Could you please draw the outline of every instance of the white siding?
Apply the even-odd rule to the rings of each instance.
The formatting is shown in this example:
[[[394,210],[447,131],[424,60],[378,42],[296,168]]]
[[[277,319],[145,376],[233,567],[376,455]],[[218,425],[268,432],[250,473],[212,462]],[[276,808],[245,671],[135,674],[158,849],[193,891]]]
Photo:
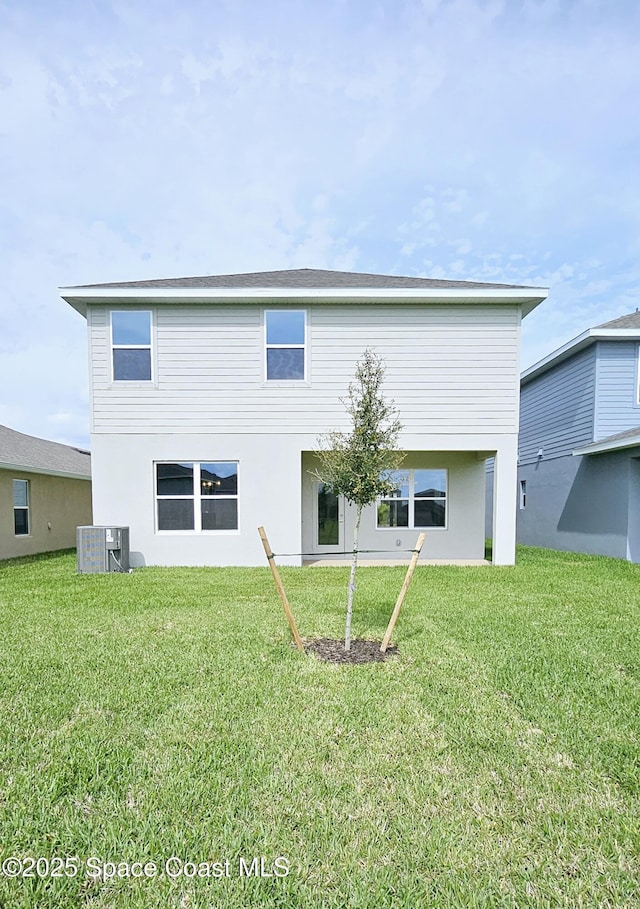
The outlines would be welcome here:
[[[518,416],[518,369],[519,307],[507,305],[396,306],[380,305],[309,305],[309,383],[265,383],[263,373],[263,306],[167,305],[155,308],[155,383],[114,383],[110,382],[109,310],[95,307],[91,321],[91,348],[94,432],[192,433],[323,432],[345,422],[344,408],[340,403],[365,348],[370,347],[383,357],[387,367],[386,394],[396,401],[406,433],[516,433]]]

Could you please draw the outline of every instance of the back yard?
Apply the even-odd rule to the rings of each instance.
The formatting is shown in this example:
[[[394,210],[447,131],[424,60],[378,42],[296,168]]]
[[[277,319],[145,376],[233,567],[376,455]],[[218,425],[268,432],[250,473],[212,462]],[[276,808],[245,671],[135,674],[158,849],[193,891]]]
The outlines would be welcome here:
[[[382,664],[331,665],[295,651],[268,569],[142,569],[130,576],[77,576],[73,553],[0,563],[0,905],[5,909],[144,909],[238,907],[580,907],[636,907],[640,902],[640,568],[620,561],[524,549],[515,568],[419,567],[394,636],[400,653]],[[303,637],[343,635],[347,569],[283,569],[283,578]],[[354,637],[381,638],[404,575],[402,567],[361,569],[354,618]]]

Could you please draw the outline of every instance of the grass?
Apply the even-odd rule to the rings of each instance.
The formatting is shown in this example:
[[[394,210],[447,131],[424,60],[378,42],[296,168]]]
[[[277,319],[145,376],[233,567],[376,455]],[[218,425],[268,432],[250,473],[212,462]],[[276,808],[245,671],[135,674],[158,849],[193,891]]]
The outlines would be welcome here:
[[[54,858],[69,876],[53,877],[43,862],[32,878],[0,878],[1,909],[212,909],[216,907],[412,907],[636,907],[640,902],[640,646],[639,567],[610,559],[523,549],[516,568],[418,567],[394,636],[400,655],[384,663],[356,667],[326,664],[294,650],[268,569],[142,569],[131,575],[77,576],[73,553],[0,562],[0,858]],[[347,569],[284,569],[283,578],[302,636],[342,636]],[[403,568],[367,568],[360,571],[354,619],[355,636],[381,638],[403,578]],[[91,857],[106,863],[156,862],[157,872],[145,877],[94,877]],[[265,876],[242,874],[262,857]],[[172,855],[193,865],[172,864],[169,878],[163,864]]]

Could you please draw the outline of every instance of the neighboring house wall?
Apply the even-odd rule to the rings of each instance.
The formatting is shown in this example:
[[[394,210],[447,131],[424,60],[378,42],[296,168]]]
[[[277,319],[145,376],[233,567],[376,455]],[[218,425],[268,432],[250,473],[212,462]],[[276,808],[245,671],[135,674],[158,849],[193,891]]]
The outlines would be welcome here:
[[[629,458],[624,454],[611,453],[593,457],[576,457],[568,456],[520,466],[517,480],[526,482],[526,507],[517,511],[517,539],[521,544],[626,558],[629,490]]]
[[[544,460],[570,455],[577,446],[593,440],[596,357],[595,346],[592,346],[523,385],[521,392],[519,451],[519,465],[535,463],[538,459],[538,452],[542,448]]]
[[[556,470],[564,475],[574,469],[572,451],[580,444],[586,444],[593,439],[596,362],[596,346],[591,346],[522,385],[520,404],[520,422],[518,442],[518,494],[517,541],[527,545],[552,546],[559,542],[551,511],[544,511],[545,506],[540,504],[541,512],[534,517],[535,502],[542,502],[537,493],[544,490],[544,485]],[[493,523],[494,469],[490,460],[487,471],[485,531],[487,537],[493,537]],[[519,483],[523,478],[526,482],[527,494],[532,503],[523,510]],[[565,458],[569,459],[568,465],[555,463]],[[539,471],[542,464],[546,467],[544,472]]]
[[[92,524],[91,481],[23,471],[2,469],[0,473],[0,559],[76,547],[76,526],[83,524]],[[13,479],[27,481],[29,493],[29,535],[14,535]]]
[[[576,447],[593,441],[597,352],[594,344],[523,384],[521,391],[521,400],[518,475],[517,539],[520,544],[569,550],[578,546],[576,520],[577,512],[572,507],[565,513],[566,496],[576,480],[580,463],[572,454]],[[610,540],[606,545],[616,547]]]
[[[599,341],[595,346],[597,353],[595,408],[595,418],[593,442],[640,425],[640,405],[638,399],[638,341]]]
[[[638,341],[618,338],[614,340],[599,340],[522,384],[521,393],[521,418],[518,477],[519,506],[517,514],[517,540],[521,544],[640,560],[640,472],[639,451],[632,449],[577,456],[572,452],[593,442],[637,427],[640,422],[640,406],[638,402]]]

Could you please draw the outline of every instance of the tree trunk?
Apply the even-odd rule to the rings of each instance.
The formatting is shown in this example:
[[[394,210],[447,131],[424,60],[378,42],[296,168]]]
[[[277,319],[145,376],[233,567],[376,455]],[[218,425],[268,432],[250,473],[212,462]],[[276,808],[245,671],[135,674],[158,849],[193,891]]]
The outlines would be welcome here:
[[[351,624],[355,586],[355,579],[358,557],[358,551],[359,531],[362,509],[362,505],[357,505],[355,526],[354,531],[353,554],[350,576],[348,595],[345,635],[345,650],[349,652],[351,643]]]

